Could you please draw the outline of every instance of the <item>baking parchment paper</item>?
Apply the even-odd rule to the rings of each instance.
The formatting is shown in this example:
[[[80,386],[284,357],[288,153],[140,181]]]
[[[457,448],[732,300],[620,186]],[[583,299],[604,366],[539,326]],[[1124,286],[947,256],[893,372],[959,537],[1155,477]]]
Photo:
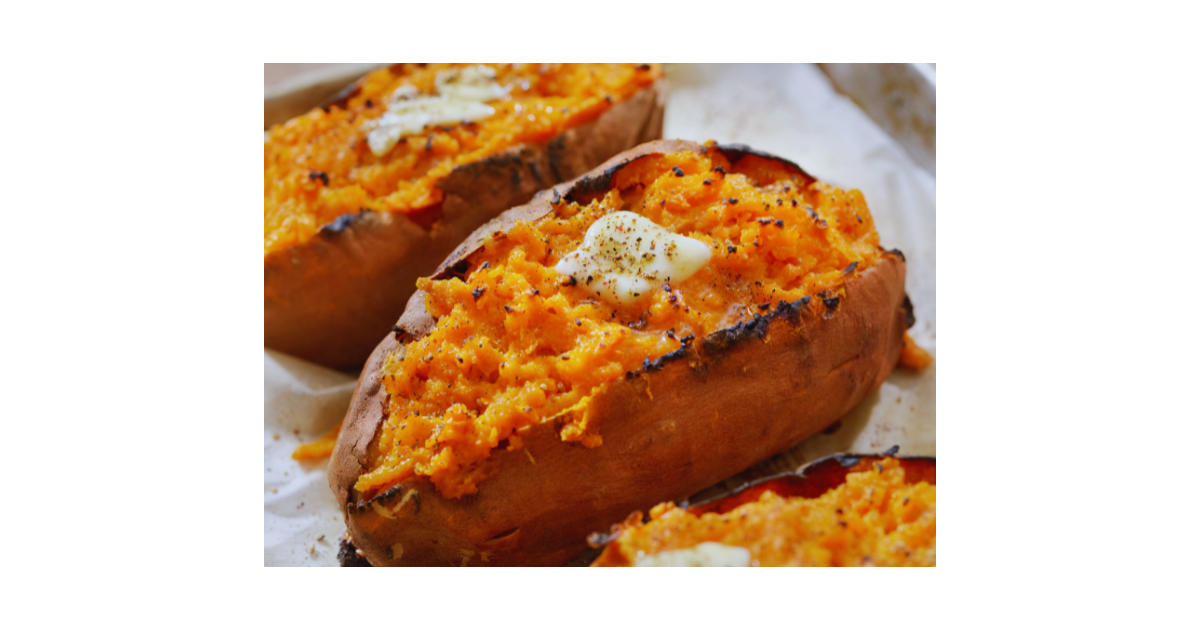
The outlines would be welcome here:
[[[840,187],[861,189],[873,214],[884,247],[899,247],[907,257],[907,289],[918,321],[909,334],[936,357],[935,314],[935,177],[923,169],[854,103],[836,92],[826,76],[813,65],[668,65],[670,88],[663,137],[745,144],[793,160],[815,176]],[[325,432],[344,416],[357,376],[329,370],[268,349],[264,355],[265,406],[264,419],[264,562],[266,566],[337,566],[338,541],[345,528],[326,481],[326,462],[300,463],[289,458],[294,447]],[[700,499],[762,475],[792,470],[813,459],[835,452],[877,452],[897,444],[906,455],[936,455],[935,394],[937,362],[919,374],[898,368],[881,387],[825,433],[816,436],[692,498]]]

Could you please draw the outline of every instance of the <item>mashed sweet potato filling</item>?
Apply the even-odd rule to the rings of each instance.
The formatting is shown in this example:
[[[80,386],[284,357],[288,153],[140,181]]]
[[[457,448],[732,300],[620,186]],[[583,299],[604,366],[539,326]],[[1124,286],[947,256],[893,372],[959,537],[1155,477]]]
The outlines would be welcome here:
[[[389,396],[387,416],[368,451],[368,470],[354,486],[368,499],[412,475],[427,475],[445,497],[471,495],[485,476],[482,464],[493,448],[522,449],[518,429],[551,420],[562,423],[560,438],[596,448],[604,439],[588,426],[588,399],[626,375],[692,341],[809,295],[840,296],[844,280],[874,265],[884,253],[864,199],[857,190],[843,191],[751,154],[733,163],[714,147],[704,154],[686,153],[642,157],[616,173],[608,190],[584,199],[561,199],[553,213],[535,222],[520,222],[504,236],[489,238],[460,275],[442,280],[421,279],[417,285],[428,294],[425,307],[438,321],[432,332],[385,360],[382,380]],[[620,305],[600,300],[584,286],[588,279],[563,276],[553,269],[560,259],[578,247],[588,227],[603,215],[621,210],[632,211],[675,233],[704,241],[714,252],[708,263],[686,281],[660,284],[634,304]]]
[[[507,92],[501,99],[486,102],[496,113],[477,122],[439,125],[402,138],[382,156],[373,154],[367,138],[393,102],[416,89],[423,94],[436,94],[439,73],[469,64],[397,64],[368,74],[360,90],[342,106],[317,109],[270,129],[265,142],[265,254],[306,241],[339,216],[368,209],[380,212],[402,212],[413,216],[440,203],[444,195],[435,185],[458,165],[474,162],[521,143],[539,143],[589,121],[663,76],[660,64],[470,64],[495,69],[494,81]]]
[[[723,513],[713,512],[696,515],[669,502],[652,508],[649,524],[631,523],[612,544],[618,545],[622,555],[633,564],[640,558],[667,551],[688,548],[704,542],[715,542],[749,550],[753,566],[936,566],[936,486],[924,481],[905,481],[905,471],[896,459],[886,457],[880,464],[863,466],[863,471],[849,473],[843,484],[814,499],[784,498],[768,490],[759,499]]]

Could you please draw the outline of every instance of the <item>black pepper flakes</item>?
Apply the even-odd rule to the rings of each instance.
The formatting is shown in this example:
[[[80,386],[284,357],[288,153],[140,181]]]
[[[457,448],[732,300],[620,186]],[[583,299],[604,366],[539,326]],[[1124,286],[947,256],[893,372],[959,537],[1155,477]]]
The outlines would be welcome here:
[[[490,266],[490,261],[486,261],[480,266],[480,270],[488,269]]]
[[[729,253],[736,253],[738,247],[731,245],[727,247]]]
[[[710,186],[712,184],[712,180],[710,179],[704,179],[702,183],[706,186]]]
[[[784,226],[784,221],[781,219],[777,219],[773,222],[775,223],[776,227],[783,228]]]
[[[593,276],[590,275],[587,277],[586,284],[590,285],[593,281],[594,280]]]
[[[433,138],[432,134],[427,137],[427,141],[425,145],[425,151],[429,152],[432,151],[433,146],[432,144]]]
[[[561,285],[565,287],[574,286],[578,283],[574,276],[568,276],[568,279]]]
[[[506,304],[503,308],[506,312],[510,313],[514,312],[514,310],[511,306]]]
[[[765,311],[771,308],[771,304],[768,302],[765,303],[762,303],[758,305],[758,309]]]
[[[308,174],[308,178],[312,181],[319,179],[322,181],[325,186],[329,186],[329,178],[326,172],[320,171],[313,171]]]
[[[673,166],[672,169],[673,172],[676,177],[683,177],[684,173],[681,168],[677,166]]]
[[[650,65],[648,64],[641,64],[636,67],[637,70],[641,71],[645,71],[650,69]]]
[[[365,107],[369,109],[373,107],[373,102],[370,98],[365,101]]]
[[[713,170],[722,174],[723,175],[727,174],[722,166],[718,166],[713,169]]]
[[[486,292],[487,288],[488,287],[483,286],[472,289],[471,293],[473,297],[476,301]]]
[[[734,198],[727,198],[727,203],[731,205],[735,205],[738,203],[738,199]]]

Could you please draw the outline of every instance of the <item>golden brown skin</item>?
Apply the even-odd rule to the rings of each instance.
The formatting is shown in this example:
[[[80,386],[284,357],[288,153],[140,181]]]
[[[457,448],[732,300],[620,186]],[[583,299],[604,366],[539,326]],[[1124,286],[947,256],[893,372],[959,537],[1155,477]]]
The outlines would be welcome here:
[[[418,213],[418,221],[437,219],[428,230],[401,213],[366,212],[339,218],[308,241],[265,256],[265,346],[332,368],[358,371],[381,337],[391,329],[415,288],[416,279],[431,272],[446,255],[476,228],[505,210],[529,201],[535,192],[580,175],[615,154],[661,136],[666,84],[662,79],[628,99],[617,104],[594,121],[568,131],[543,144],[517,146],[490,158],[456,168],[437,186],[446,193],[440,207]]]
[[[813,461],[794,472],[763,478],[706,501],[686,507],[689,512],[698,516],[710,512],[721,514],[727,513],[744,504],[756,501],[768,490],[784,498],[816,498],[844,483],[849,473],[864,470],[894,453],[894,449],[881,455],[835,454]],[[611,542],[620,536],[626,523],[612,525],[608,533],[589,536],[589,544],[596,547],[604,545],[604,551],[590,566],[597,567],[632,567],[634,559],[626,557],[619,545]],[[896,457],[906,472],[906,480],[914,484],[921,481],[936,485],[936,460],[932,457]],[[642,523],[642,512],[632,513],[626,522],[635,528]]]
[[[547,422],[518,430],[525,450],[495,450],[486,462],[488,476],[476,494],[457,499],[444,499],[424,476],[412,478],[367,503],[360,503],[353,486],[366,467],[368,446],[386,415],[386,391],[380,386],[379,373],[386,353],[405,351],[391,334],[373,352],[360,379],[329,469],[330,486],[343,509],[351,539],[373,565],[417,565],[480,564],[505,565],[560,565],[586,549],[586,537],[637,510],[665,501],[679,501],[789,447],[829,426],[883,382],[897,362],[909,316],[904,288],[905,266],[902,256],[891,254],[844,285],[845,297],[831,310],[819,298],[785,308],[704,338],[657,362],[658,369],[645,370],[617,381],[589,400],[589,425],[605,440],[596,449],[561,440],[557,423]],[[519,220],[534,220],[554,211],[549,202],[554,191],[565,197],[606,187],[615,169],[648,154],[702,150],[699,144],[681,141],[657,141],[619,155],[583,177],[538,195],[530,204],[513,209],[476,231],[438,270],[441,275],[478,249],[489,234],[506,230]],[[415,293],[397,326],[412,339],[426,335],[435,321],[424,308],[423,292]],[[389,552],[397,542],[404,548],[399,558]]]

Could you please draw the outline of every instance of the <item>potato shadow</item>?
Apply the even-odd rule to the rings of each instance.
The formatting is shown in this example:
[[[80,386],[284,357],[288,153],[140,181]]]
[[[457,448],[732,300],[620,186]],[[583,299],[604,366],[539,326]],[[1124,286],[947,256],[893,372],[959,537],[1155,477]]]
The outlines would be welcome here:
[[[279,367],[291,377],[313,389],[318,389],[339,383],[348,378],[358,379],[361,369],[350,372],[338,370],[333,370],[329,367],[321,366],[294,356],[264,347],[263,352]]]

